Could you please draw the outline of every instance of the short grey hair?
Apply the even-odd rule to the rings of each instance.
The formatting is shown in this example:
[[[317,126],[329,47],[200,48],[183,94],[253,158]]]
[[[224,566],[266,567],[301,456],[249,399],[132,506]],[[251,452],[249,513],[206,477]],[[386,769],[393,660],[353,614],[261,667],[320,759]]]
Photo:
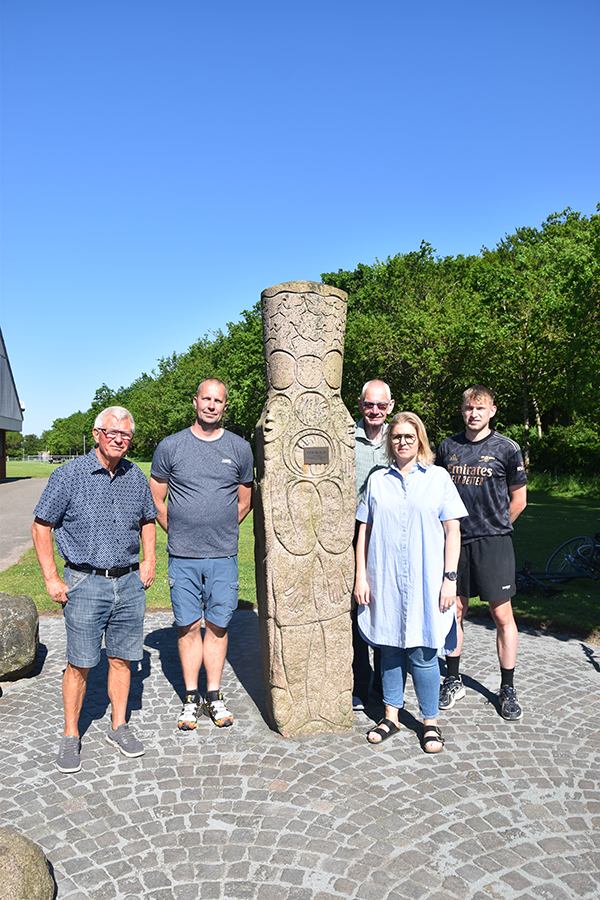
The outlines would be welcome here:
[[[127,420],[132,424],[130,429],[133,435],[135,432],[135,423],[132,415],[126,408],[119,406],[111,406],[101,411],[97,416],[94,423],[94,429],[100,429],[104,427],[104,423],[108,417],[115,417],[119,422]]]
[[[371,379],[365,383],[362,389],[360,398],[363,403],[368,389],[371,385],[375,384],[379,384],[383,385],[387,392],[388,402],[392,401],[391,400],[391,389],[387,383],[379,379]]]

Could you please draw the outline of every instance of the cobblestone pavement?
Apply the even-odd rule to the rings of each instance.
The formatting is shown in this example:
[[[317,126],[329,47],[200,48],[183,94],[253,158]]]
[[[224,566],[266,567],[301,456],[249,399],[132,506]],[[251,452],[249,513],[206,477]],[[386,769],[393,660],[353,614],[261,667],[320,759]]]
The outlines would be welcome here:
[[[91,674],[83,715],[83,769],[76,775],[59,774],[54,763],[62,722],[60,688],[64,649],[63,619],[41,618],[42,664],[31,678],[3,685],[0,820],[41,844],[53,866],[60,900],[200,900],[220,898],[270,900],[326,900],[337,898],[441,900],[445,898],[558,900],[600,896],[600,797],[599,792],[600,648],[575,639],[522,633],[517,673],[519,693],[527,714],[520,723],[506,723],[497,713],[492,692],[498,688],[494,631],[483,622],[467,622],[464,657],[468,696],[440,720],[447,742],[445,753],[428,757],[419,748],[414,695],[408,693],[404,730],[376,749],[364,740],[370,717],[357,713],[353,733],[286,740],[271,730],[265,720],[256,614],[239,611],[233,620],[223,690],[236,719],[233,728],[217,729],[207,720],[192,733],[178,733],[175,727],[182,689],[172,619],[167,612],[147,615],[144,659],[133,678],[130,723],[147,748],[145,757],[127,760],[104,741],[107,726],[106,659]]]

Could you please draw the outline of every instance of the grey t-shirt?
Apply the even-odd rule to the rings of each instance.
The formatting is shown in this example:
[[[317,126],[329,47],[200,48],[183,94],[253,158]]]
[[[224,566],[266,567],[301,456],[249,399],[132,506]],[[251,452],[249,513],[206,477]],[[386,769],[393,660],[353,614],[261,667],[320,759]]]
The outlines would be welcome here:
[[[191,558],[218,558],[236,555],[238,551],[238,485],[253,482],[253,458],[250,446],[243,438],[225,430],[217,440],[209,441],[198,439],[189,428],[165,438],[158,446],[152,460],[151,474],[157,478],[168,479],[168,537],[167,550],[170,555]]]

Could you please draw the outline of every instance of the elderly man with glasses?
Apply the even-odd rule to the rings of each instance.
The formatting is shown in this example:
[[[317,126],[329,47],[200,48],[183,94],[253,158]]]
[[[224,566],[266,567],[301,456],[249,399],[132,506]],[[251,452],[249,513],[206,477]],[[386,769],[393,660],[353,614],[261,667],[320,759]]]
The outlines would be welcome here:
[[[385,435],[387,430],[386,417],[392,413],[394,406],[389,385],[382,381],[374,379],[367,382],[363,387],[358,403],[362,417],[355,425],[355,456],[357,508],[362,499],[370,474],[380,468],[387,468],[389,464],[386,447]],[[357,627],[357,610],[355,606],[352,612],[353,644],[353,678],[354,682],[352,704],[355,711],[363,710],[368,703],[372,672],[369,656],[369,647],[363,639]],[[375,669],[372,686],[375,693],[381,694],[380,651],[374,650],[374,663]]]
[[[143,625],[145,609],[145,590],[152,585],[155,575],[155,518],[157,513],[146,477],[137,466],[125,458],[136,428],[130,411],[115,405],[104,410],[96,418],[93,431],[95,446],[87,455],[70,461],[53,472],[35,510],[31,534],[49,596],[63,607],[67,638],[67,663],[62,684],[65,725],[56,762],[60,772],[73,773],[81,769],[79,718],[86,690],[88,673],[99,661],[103,636],[108,660],[108,694],[111,705],[111,721],[105,738],[125,756],[132,758],[144,755],[144,746],[131,732],[125,719],[130,686],[130,662],[143,659]],[[53,530],[59,554],[66,561],[62,579],[55,565],[52,534]],[[143,561],[139,562],[140,538],[143,550]]]

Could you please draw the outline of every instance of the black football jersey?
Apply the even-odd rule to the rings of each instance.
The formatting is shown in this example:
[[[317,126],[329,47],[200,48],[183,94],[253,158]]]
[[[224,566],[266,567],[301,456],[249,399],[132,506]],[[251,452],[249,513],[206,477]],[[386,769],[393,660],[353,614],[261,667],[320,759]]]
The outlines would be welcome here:
[[[445,439],[440,443],[435,463],[447,469],[469,513],[468,517],[461,520],[461,539],[464,544],[483,537],[512,534],[513,528],[509,516],[510,496],[508,490],[509,486],[525,484],[527,480],[521,449],[517,443],[493,430],[487,437],[475,442],[468,441],[464,432]]]

